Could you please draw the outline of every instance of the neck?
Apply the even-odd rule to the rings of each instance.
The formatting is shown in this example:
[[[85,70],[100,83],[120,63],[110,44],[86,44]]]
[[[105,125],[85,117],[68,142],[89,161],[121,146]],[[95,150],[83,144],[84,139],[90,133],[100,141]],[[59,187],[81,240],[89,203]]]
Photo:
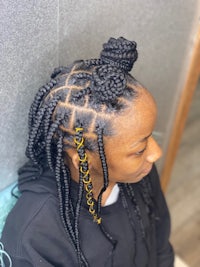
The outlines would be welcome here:
[[[113,185],[109,185],[105,191],[103,192],[102,197],[102,201],[101,202],[102,206],[104,206],[106,202],[106,201],[108,198],[115,184],[111,184]]]
[[[93,191],[93,196],[96,201],[98,200],[98,197],[103,187],[103,179],[102,177],[98,177],[98,178],[91,175],[92,179]],[[101,205],[104,206],[106,202],[106,201],[110,194],[115,184],[116,183],[110,182],[109,183],[109,184],[105,191],[103,192],[101,201]],[[79,171],[74,168],[70,168],[71,176],[72,178],[75,182],[79,183]]]

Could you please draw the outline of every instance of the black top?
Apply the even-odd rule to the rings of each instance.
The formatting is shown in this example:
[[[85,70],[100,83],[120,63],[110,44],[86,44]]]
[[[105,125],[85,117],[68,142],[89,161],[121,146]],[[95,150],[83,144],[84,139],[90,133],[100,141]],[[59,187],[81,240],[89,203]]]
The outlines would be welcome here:
[[[154,166],[149,176],[153,191],[154,199],[154,212],[156,216],[153,223],[150,221],[141,193],[141,187],[138,183],[132,184],[135,192],[137,201],[140,208],[145,231],[145,242],[142,234],[139,220],[137,218],[133,205],[128,196],[125,196],[130,210],[130,215],[123,207],[121,194],[119,194],[118,200],[114,204],[101,208],[102,223],[107,232],[115,239],[116,243],[114,249],[110,242],[102,232],[99,226],[93,221],[86,205],[82,204],[79,222],[80,238],[81,248],[88,262],[90,267],[136,267],[173,267],[174,255],[168,240],[170,231],[170,222],[169,215],[165,200],[161,191],[159,180],[155,167]],[[78,267],[77,257],[73,247],[69,241],[60,218],[56,184],[54,175],[47,169],[41,173],[28,162],[20,171],[20,178],[21,182],[25,178],[27,182],[22,183],[19,188],[22,194],[15,206],[8,216],[4,229],[1,242],[4,244],[5,249],[10,256],[14,267]],[[72,183],[72,197],[75,202],[79,185]],[[128,217],[132,216],[133,225],[132,226]]]

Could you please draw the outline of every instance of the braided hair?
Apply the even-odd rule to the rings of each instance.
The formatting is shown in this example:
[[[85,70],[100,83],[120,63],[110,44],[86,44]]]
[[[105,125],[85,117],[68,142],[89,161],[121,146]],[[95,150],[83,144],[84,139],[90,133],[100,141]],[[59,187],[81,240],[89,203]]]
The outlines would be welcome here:
[[[57,185],[60,213],[64,228],[77,254],[79,266],[89,266],[80,246],[78,221],[82,200],[85,192],[89,211],[93,219],[100,227],[107,239],[115,246],[115,242],[110,234],[104,229],[100,215],[102,193],[106,190],[109,181],[107,164],[104,149],[103,136],[109,136],[115,134],[113,130],[111,121],[114,116],[126,108],[129,102],[137,97],[136,88],[138,84],[136,80],[129,74],[138,55],[135,42],[129,41],[122,37],[117,39],[111,38],[104,45],[99,59],[81,60],[75,62],[69,66],[56,68],[52,74],[50,82],[40,88],[34,100],[29,113],[29,138],[26,153],[27,157],[35,164],[41,168],[47,164],[55,174]],[[94,202],[93,191],[93,187],[88,166],[86,150],[95,151],[99,153],[103,172],[103,178],[104,184],[98,198],[97,205]],[[68,148],[76,148],[79,158],[79,183],[78,200],[74,209],[70,195],[70,188],[71,176],[70,171],[64,160],[65,154]],[[133,202],[137,216],[141,223],[141,230],[144,236],[144,231],[139,208],[135,199],[133,189],[127,185],[121,186],[122,196],[124,196],[123,192],[127,192]],[[148,194],[148,190],[145,190],[145,199],[149,202]],[[128,208],[125,204],[128,213]]]

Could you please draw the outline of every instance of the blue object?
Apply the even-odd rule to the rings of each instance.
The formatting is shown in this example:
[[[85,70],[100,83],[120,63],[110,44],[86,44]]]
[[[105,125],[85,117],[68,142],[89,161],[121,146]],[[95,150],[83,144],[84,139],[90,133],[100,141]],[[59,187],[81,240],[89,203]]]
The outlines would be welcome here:
[[[17,183],[15,182],[8,187],[1,191],[0,192],[0,236],[1,238],[2,231],[7,217],[9,213],[13,207],[16,203],[17,202],[17,198],[12,195],[12,190],[14,189],[15,193],[14,194],[19,197],[20,195],[20,194],[17,187]]]

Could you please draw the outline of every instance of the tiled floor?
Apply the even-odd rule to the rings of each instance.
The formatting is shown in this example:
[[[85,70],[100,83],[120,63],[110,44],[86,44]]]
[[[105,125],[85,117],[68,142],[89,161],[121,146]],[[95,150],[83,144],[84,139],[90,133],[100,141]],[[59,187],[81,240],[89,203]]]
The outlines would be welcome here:
[[[179,150],[166,196],[171,213],[172,223],[172,236],[171,240],[177,254],[191,267],[200,267],[200,82],[194,96],[192,105],[189,114]]]

